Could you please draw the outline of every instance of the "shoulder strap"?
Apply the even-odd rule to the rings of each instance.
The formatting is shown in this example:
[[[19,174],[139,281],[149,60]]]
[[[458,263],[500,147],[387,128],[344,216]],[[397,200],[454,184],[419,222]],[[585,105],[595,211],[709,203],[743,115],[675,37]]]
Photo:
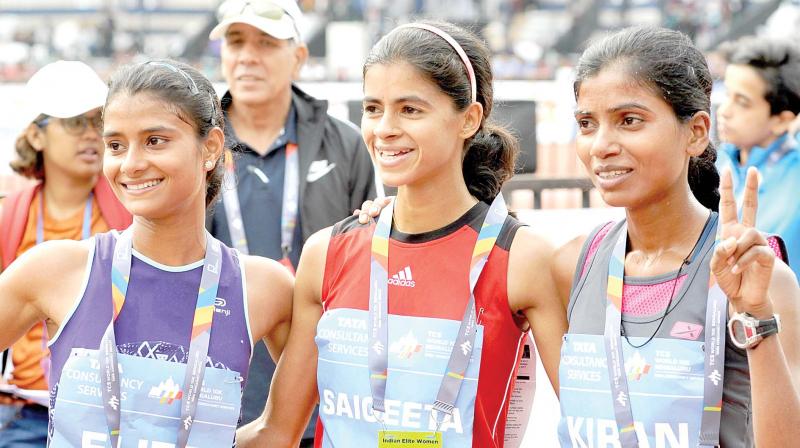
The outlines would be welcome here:
[[[585,241],[581,250],[577,266],[581,269],[576,269],[573,281],[573,287],[574,287],[587,270],[591,261],[597,252],[601,243],[611,230],[614,224],[613,220],[599,225],[593,229]]]
[[[607,236],[614,231],[617,227],[621,225],[622,221],[615,222],[610,221],[599,225],[593,229],[584,242],[577,261],[570,291],[570,295],[567,309],[568,317],[571,317],[573,307],[574,307],[578,296],[587,281],[587,273],[592,265]]]
[[[776,256],[782,260],[785,264],[789,265],[789,258],[787,248],[785,243],[781,236],[776,234],[767,234],[768,245],[772,249]]]
[[[122,231],[131,225],[132,221],[132,216],[117,199],[112,190],[105,177],[100,175],[94,189],[94,194],[97,199],[101,214],[110,228]]]
[[[35,185],[13,193],[4,199],[0,220],[0,255],[2,255],[2,267],[5,269],[16,257],[16,253],[22,240],[27,221],[30,206],[37,191],[41,188],[41,183]]]

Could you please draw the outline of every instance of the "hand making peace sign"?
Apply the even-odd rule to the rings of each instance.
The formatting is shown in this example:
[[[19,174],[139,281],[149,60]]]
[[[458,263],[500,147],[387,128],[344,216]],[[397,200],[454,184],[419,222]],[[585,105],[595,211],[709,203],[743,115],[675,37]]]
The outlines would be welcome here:
[[[749,313],[755,316],[772,316],[772,305],[767,294],[776,257],[765,236],[755,228],[758,203],[758,173],[755,168],[750,168],[747,173],[740,220],[737,210],[737,205],[733,191],[732,178],[730,170],[726,170],[722,173],[720,185],[720,199],[719,210],[722,242],[717,246],[711,262],[711,268],[721,288],[728,298],[736,311]]]

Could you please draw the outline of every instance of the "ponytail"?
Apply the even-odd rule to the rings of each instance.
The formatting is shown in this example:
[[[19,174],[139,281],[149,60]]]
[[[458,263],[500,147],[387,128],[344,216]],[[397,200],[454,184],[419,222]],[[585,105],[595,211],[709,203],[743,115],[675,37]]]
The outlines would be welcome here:
[[[691,190],[695,197],[703,206],[714,211],[718,211],[720,197],[718,189],[720,182],[720,177],[715,165],[717,154],[713,143],[709,143],[704,152],[699,156],[690,158],[688,170],[688,180]]]
[[[462,171],[465,181],[470,193],[481,201],[489,203],[499,194],[504,183],[513,176],[517,157],[519,152],[519,145],[517,139],[504,127],[487,121],[467,144],[462,165]]]

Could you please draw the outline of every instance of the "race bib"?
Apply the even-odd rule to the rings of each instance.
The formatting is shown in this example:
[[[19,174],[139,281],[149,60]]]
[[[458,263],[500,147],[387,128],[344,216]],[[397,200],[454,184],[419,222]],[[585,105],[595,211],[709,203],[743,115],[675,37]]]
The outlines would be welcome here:
[[[182,383],[184,378],[185,364],[119,354],[121,401],[112,405],[121,407],[120,448],[174,448],[181,420],[180,405],[183,394]],[[99,351],[75,348],[65,364],[58,387],[53,416],[55,423],[50,445],[54,448],[66,447],[95,448],[110,447],[107,425],[102,404]],[[187,447],[202,448],[218,448],[232,445],[239,416],[241,397],[241,375],[237,372],[206,366],[204,379]]]
[[[623,341],[622,345],[630,396],[619,396],[614,399],[630,401],[640,448],[693,448],[697,446],[703,406],[704,359],[701,342],[657,338],[638,349]],[[562,416],[559,426],[559,436],[562,447],[619,448],[618,432],[609,384],[607,361],[602,335],[567,334],[563,343],[559,373]],[[646,338],[630,337],[631,344],[638,345],[644,342]]]
[[[388,346],[381,349],[388,351],[389,357],[385,412],[377,416],[373,413],[367,362],[368,354],[367,311],[341,308],[325,312],[318,325],[316,340],[319,351],[317,374],[320,400],[319,414],[324,428],[322,446],[378,447],[378,432],[384,430],[430,434],[439,431],[443,445],[449,448],[472,448],[473,419],[482,351],[483,327],[478,325],[475,344],[458,348],[472,354],[452,415],[438,416],[441,423],[437,424],[436,411],[432,409],[450,356],[460,323],[453,320],[390,315]]]

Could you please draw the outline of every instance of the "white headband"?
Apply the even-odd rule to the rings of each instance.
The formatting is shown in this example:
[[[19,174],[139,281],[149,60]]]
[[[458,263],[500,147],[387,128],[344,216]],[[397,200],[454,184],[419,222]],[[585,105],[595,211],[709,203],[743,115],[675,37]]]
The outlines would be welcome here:
[[[429,31],[441,37],[454,49],[461,59],[466,68],[471,88],[471,98],[472,102],[477,102],[476,98],[477,94],[475,73],[472,65],[468,57],[463,49],[454,38],[444,31],[436,27],[427,24],[419,23],[408,23],[395,28],[395,31],[405,28],[416,28]]]

